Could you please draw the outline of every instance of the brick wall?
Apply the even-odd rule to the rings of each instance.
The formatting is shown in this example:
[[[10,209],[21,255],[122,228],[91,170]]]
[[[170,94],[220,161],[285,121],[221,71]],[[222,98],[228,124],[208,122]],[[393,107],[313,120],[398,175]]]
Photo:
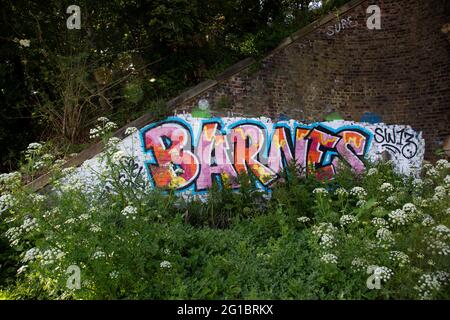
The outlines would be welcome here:
[[[378,113],[386,124],[410,124],[414,129],[423,131],[427,147],[426,158],[433,158],[432,151],[442,147],[443,141],[450,133],[450,43],[441,29],[450,19],[450,0],[381,0],[377,1],[363,1],[347,11],[339,13],[339,19],[348,19],[339,27],[337,17],[298,37],[294,35],[260,62],[218,82],[199,95],[189,99],[176,109],[188,111],[203,97],[210,101],[212,110],[220,114],[230,110],[237,114],[277,117],[282,113],[298,120],[309,121],[323,120],[324,114],[336,110],[347,120],[358,120],[365,111]],[[381,7],[381,30],[368,30],[366,26],[366,9],[371,3]],[[226,110],[218,110],[221,102],[226,106]]]

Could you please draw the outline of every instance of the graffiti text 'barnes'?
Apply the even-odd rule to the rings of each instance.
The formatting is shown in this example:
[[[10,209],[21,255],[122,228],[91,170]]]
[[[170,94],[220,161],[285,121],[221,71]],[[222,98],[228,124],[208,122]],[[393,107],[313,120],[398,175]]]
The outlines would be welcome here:
[[[230,123],[225,127],[220,119],[199,120],[198,137],[194,137],[191,125],[180,118],[170,118],[166,120],[150,125],[141,130],[142,145],[149,158],[145,163],[150,179],[154,187],[181,190],[191,187],[196,191],[203,191],[211,187],[214,180],[221,184],[226,181],[234,188],[238,188],[237,178],[239,174],[248,173],[256,177],[261,187],[266,188],[279,177],[278,173],[291,162],[295,162],[299,167],[313,169],[320,178],[331,178],[342,163],[351,166],[357,173],[364,170],[363,159],[368,149],[372,136],[371,132],[360,126],[343,126],[334,130],[322,124],[305,125],[295,122],[287,123],[283,122],[274,124],[270,132],[262,122],[250,119],[241,119]]]

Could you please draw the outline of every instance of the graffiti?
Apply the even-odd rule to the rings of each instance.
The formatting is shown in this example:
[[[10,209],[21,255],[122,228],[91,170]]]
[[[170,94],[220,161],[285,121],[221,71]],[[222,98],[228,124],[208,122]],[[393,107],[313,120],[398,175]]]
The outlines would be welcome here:
[[[381,144],[384,148],[388,150],[394,154],[402,155],[405,159],[411,159],[417,155],[418,149],[416,134],[409,132],[404,128],[399,130],[395,127],[391,128],[386,128],[377,127],[375,130],[375,135],[374,137],[376,142]]]
[[[117,176],[111,177],[104,191],[105,196],[111,193],[110,187],[114,184],[127,185],[139,192],[144,192],[153,188],[172,189],[178,192],[200,194],[206,193],[215,183],[220,187],[226,185],[237,190],[240,186],[237,178],[241,174],[251,174],[257,187],[266,191],[271,190],[285,168],[293,162],[304,175],[314,175],[322,179],[331,179],[342,167],[348,167],[357,172],[365,171],[365,160],[374,161],[383,159],[388,152],[395,171],[405,175],[418,175],[424,157],[425,143],[421,133],[413,130],[410,126],[364,123],[339,120],[306,124],[290,119],[275,121],[265,117],[255,118],[230,117],[216,118],[197,118],[189,114],[182,114],[159,122],[151,123],[123,139],[116,147],[131,159],[121,164],[122,172],[116,172]],[[98,183],[97,175],[107,167],[101,153],[82,164],[74,174],[88,186],[93,187]]]
[[[348,125],[332,128],[323,123],[305,125],[294,121],[271,123],[255,119],[228,119],[227,125],[220,119],[191,119],[192,125],[181,118],[170,118],[164,121],[149,125],[141,130],[141,138],[143,150],[147,157],[145,164],[150,182],[154,187],[181,190],[192,189],[196,192],[206,191],[215,181],[221,185],[229,182],[234,189],[239,188],[237,181],[238,176],[245,173],[254,176],[261,188],[268,189],[273,182],[279,178],[279,173],[291,163],[295,163],[300,168],[304,168],[306,174],[313,173],[323,179],[331,179],[343,164],[349,166],[357,172],[362,172],[365,168],[363,160],[370,146],[373,134],[362,126]],[[198,134],[194,136],[194,127]]]
[[[357,26],[358,25],[356,21],[353,21],[351,16],[346,17],[348,18],[343,18],[333,25],[328,26],[327,29],[328,31],[325,33],[330,37],[331,37],[337,34],[346,29],[352,28]]]

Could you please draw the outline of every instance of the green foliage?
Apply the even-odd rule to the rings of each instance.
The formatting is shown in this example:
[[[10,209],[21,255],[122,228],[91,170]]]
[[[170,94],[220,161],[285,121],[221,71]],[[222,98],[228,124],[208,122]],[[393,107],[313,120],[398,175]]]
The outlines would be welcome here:
[[[108,147],[102,158],[102,172],[91,172],[98,184],[91,185],[81,182],[71,168],[63,169],[57,164],[52,166],[53,177],[51,186],[45,195],[31,193],[20,185],[20,174],[1,175],[1,261],[2,269],[1,298],[8,299],[422,299],[449,299],[450,218],[449,212],[450,164],[444,159],[433,165],[425,163],[420,180],[395,174],[390,163],[367,163],[367,172],[359,175],[342,167],[332,181],[316,180],[313,170],[305,177],[305,170],[292,163],[283,171],[271,194],[258,190],[253,175],[243,175],[238,178],[240,191],[231,190],[232,182],[224,177],[221,184],[215,183],[206,196],[180,197],[170,190],[151,190],[132,154],[126,155],[119,151],[109,132],[99,125],[92,134],[103,134],[102,140]],[[71,275],[66,272],[70,266],[78,266],[81,272],[80,289],[66,287]],[[371,267],[379,273],[380,289],[370,289],[367,284],[377,284],[369,279]]]
[[[310,1],[287,1],[231,0],[223,1],[183,0],[107,1],[84,0],[76,2],[81,9],[81,30],[70,30],[66,29],[66,9],[69,4],[54,0],[49,0],[43,6],[41,1],[5,0],[1,7],[2,18],[0,25],[2,31],[0,55],[0,121],[1,171],[16,169],[21,150],[31,141],[50,139],[64,151],[88,142],[88,129],[99,116],[106,116],[117,122],[121,126],[148,110],[148,104],[152,101],[166,100],[201,81],[213,77],[230,65],[247,56],[261,57],[291,33],[346,1],[342,0],[324,1],[322,8],[313,10],[308,6]]]

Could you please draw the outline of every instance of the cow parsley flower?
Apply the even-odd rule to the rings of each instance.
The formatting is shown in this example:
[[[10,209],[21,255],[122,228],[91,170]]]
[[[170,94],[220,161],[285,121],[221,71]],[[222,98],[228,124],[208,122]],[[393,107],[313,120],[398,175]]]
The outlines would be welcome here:
[[[446,285],[449,281],[450,276],[448,272],[442,271],[439,271],[431,273],[423,274],[419,279],[418,284],[415,288],[418,292],[420,298],[424,300],[433,298],[433,293],[440,291],[442,287]]]
[[[338,260],[337,256],[333,254],[329,254],[329,253],[321,256],[321,261],[327,264],[337,264]]]
[[[447,198],[447,193],[446,189],[442,186],[437,186],[434,191],[435,191],[434,196],[431,198],[436,201],[442,200],[446,198]]]
[[[351,195],[356,197],[360,200],[365,199],[367,195],[367,193],[364,188],[358,186],[351,188],[350,193]]]
[[[360,208],[364,206],[367,202],[366,200],[362,199],[360,200],[358,200],[356,204],[356,206]]]
[[[372,219],[372,224],[377,227],[384,227],[388,225],[387,221],[385,219],[377,217],[376,217]]]
[[[352,271],[356,272],[361,271],[365,271],[366,269],[369,264],[368,263],[365,259],[359,258],[354,258],[351,263],[351,267]]]
[[[112,161],[115,163],[121,163],[126,157],[126,156],[123,151],[119,150],[120,151],[115,152],[112,157]]]
[[[112,122],[107,122],[105,126],[105,130],[108,131],[110,131],[117,128],[118,127],[116,123]]]
[[[388,183],[384,183],[380,186],[379,191],[386,193],[392,193],[394,190],[394,186],[393,188],[392,184]]]
[[[28,39],[22,39],[20,40],[19,41],[19,45],[22,47],[30,47],[30,40]]]
[[[118,271],[113,270],[113,272],[112,270],[109,274],[109,277],[112,279],[117,279],[119,275]]]
[[[162,261],[160,264],[160,268],[165,269],[170,269],[172,266],[170,262],[166,260]]]
[[[42,150],[43,146],[42,144],[37,142],[32,142],[34,143],[30,143],[27,148],[26,153],[31,154],[37,154]]]
[[[329,193],[328,192],[325,188],[317,188],[313,190],[313,194],[325,195]]]
[[[319,245],[326,249],[328,249],[333,247],[336,245],[334,236],[331,234],[324,233],[320,238]]]
[[[28,233],[29,232],[35,229],[36,229],[37,225],[37,220],[34,218],[30,217],[26,217],[24,220],[23,224],[20,227],[23,231]]]
[[[343,226],[350,224],[351,224],[357,221],[357,218],[355,216],[351,215],[343,215],[340,219],[340,224]]]
[[[96,224],[91,224],[90,228],[89,229],[91,232],[96,233],[101,232],[101,230],[102,230],[100,226]]]
[[[15,200],[14,196],[8,193],[6,193],[0,196],[0,214],[14,206],[16,201]]]
[[[376,168],[370,168],[367,173],[368,176],[372,176],[378,174],[378,169]]]
[[[432,227],[427,237],[423,240],[427,245],[429,250],[434,254],[446,256],[450,254],[450,247],[449,243],[450,235],[450,229],[443,224]]]
[[[382,227],[378,229],[376,233],[376,237],[380,240],[385,241],[390,241],[393,239],[392,236],[392,232],[388,229],[384,227]]]
[[[433,216],[431,216],[427,214],[428,215],[423,215],[423,218],[421,223],[422,225],[428,227],[426,226],[430,226],[434,224],[435,224],[435,222],[433,218],[431,217]]]
[[[445,159],[441,159],[437,161],[435,166],[438,170],[442,170],[449,169],[450,167],[450,163]]]
[[[394,205],[397,204],[397,197],[395,195],[391,195],[393,196],[388,196],[390,197],[386,198],[385,202],[390,205]]]
[[[297,221],[302,222],[300,223],[305,223],[310,221],[310,218],[305,216],[303,216],[298,218],[297,217]]]
[[[109,119],[105,117],[100,117],[96,120],[99,122],[105,123],[109,122]]]
[[[391,261],[395,262],[401,267],[405,266],[405,265],[409,264],[410,260],[409,256],[406,254],[400,251],[391,251],[389,255]]]
[[[93,254],[92,259],[97,260],[95,259],[105,258],[106,256],[106,254],[102,251],[98,250],[100,251],[97,251]]]
[[[388,214],[388,216],[392,224],[397,225],[405,225],[408,221],[408,215],[401,209],[397,209]]]
[[[424,183],[422,179],[415,178],[417,179],[414,179],[412,183],[413,187],[417,189],[423,187]]]
[[[25,252],[23,259],[22,257],[22,262],[26,263],[27,262],[32,261],[36,259],[40,252],[39,248],[31,248]]]
[[[134,133],[137,132],[138,129],[135,127],[128,127],[125,131],[125,135],[129,135]]]
[[[108,140],[107,144],[107,148],[112,148],[116,147],[118,143],[120,143],[121,140],[117,137],[112,137]]]
[[[9,191],[14,189],[20,186],[21,184],[22,177],[21,173],[16,171],[17,172],[13,172],[0,174],[0,192]]]
[[[411,215],[415,215],[413,214],[417,213],[417,209],[415,205],[411,203],[408,203],[404,204],[404,205],[402,209],[406,214]]]
[[[137,209],[137,208],[132,206],[128,206],[124,208],[121,213],[123,215],[128,219],[129,218],[136,219]]]
[[[44,265],[49,265],[54,263],[55,261],[63,258],[65,254],[59,249],[54,248],[50,248],[43,251],[39,254],[39,258],[41,259],[41,264]]]
[[[432,167],[426,171],[426,176],[432,178],[438,177],[439,173],[438,172],[435,168]]]
[[[393,275],[394,274],[392,270],[386,267],[382,266],[376,266],[376,267],[374,270],[374,276],[379,279],[384,281],[388,281]]]

